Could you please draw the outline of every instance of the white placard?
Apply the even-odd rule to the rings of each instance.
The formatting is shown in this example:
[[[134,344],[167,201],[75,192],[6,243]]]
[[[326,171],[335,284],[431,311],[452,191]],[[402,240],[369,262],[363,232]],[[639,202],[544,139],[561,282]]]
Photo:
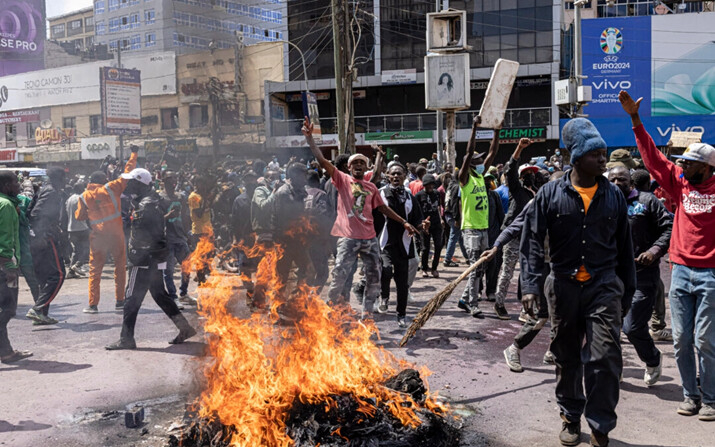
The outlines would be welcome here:
[[[502,59],[498,59],[495,65],[480,111],[481,122],[480,127],[487,128],[495,128],[499,126],[504,119],[506,109],[513,86],[518,72],[519,64],[518,62]]]
[[[0,112],[89,102],[100,101],[100,91],[98,73],[101,66],[117,66],[113,61],[99,61],[90,63],[43,70],[0,78],[0,87],[7,87],[7,98],[0,106]],[[176,94],[176,63],[174,53],[165,52],[156,54],[132,57],[123,57],[123,67],[128,68],[136,68],[142,70],[142,96]]]
[[[426,108],[432,110],[457,110],[469,108],[471,104],[469,54],[464,52],[459,54],[431,54],[425,57],[425,90]]]
[[[81,141],[81,157],[83,160],[88,159],[104,159],[107,155],[111,155],[112,157],[116,157],[118,142],[118,136],[102,136],[104,137],[83,138]]]

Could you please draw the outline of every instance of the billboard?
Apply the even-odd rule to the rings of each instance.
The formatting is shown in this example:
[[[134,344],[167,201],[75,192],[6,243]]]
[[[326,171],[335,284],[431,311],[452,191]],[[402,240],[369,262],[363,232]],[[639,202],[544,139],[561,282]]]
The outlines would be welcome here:
[[[100,79],[101,112],[104,134],[113,135],[141,134],[141,71],[132,69],[104,67],[99,69]]]
[[[0,78],[0,112],[61,105],[100,101],[100,92],[97,74],[99,69],[112,61],[99,61],[90,63],[43,70]],[[174,53],[167,52],[133,57],[123,57],[123,66],[128,68],[142,67],[142,95],[146,96],[176,94],[176,69]]]
[[[617,98],[619,90],[626,90],[633,98],[643,97],[640,109],[642,121],[658,146],[665,146],[675,131],[703,132],[703,141],[713,143],[715,139],[715,40],[710,30],[715,22],[715,12],[637,17],[591,19],[583,21],[583,53],[584,85],[592,86],[593,102],[583,109],[598,128],[609,147],[631,147],[636,146],[629,119],[623,112]],[[568,120],[561,120],[561,126]]]
[[[0,0],[0,77],[44,69],[44,43],[46,39],[45,10],[45,0]]]
[[[457,110],[469,108],[471,104],[470,81],[470,65],[468,52],[457,54],[433,54],[425,57],[425,95],[426,103],[425,108],[431,110]]]

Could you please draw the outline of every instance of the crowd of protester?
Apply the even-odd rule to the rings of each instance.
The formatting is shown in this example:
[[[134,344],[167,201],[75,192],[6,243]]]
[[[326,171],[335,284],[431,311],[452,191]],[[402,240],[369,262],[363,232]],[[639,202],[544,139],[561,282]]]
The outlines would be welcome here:
[[[398,155],[389,160],[378,146],[373,159],[358,153],[327,160],[312,138],[312,126],[307,119],[302,128],[313,159],[227,160],[203,172],[187,164],[171,170],[162,162],[137,168],[137,147],[123,166],[109,158],[92,175],[69,178],[62,168],[49,168],[41,185],[8,171],[0,172],[0,356],[3,363],[15,362],[33,354],[11,348],[6,325],[17,309],[18,276],[24,276],[35,304],[25,315],[36,325],[57,325],[49,310],[65,279],[88,277],[88,302],[84,313],[98,313],[101,273],[108,261],[114,264],[115,308],[124,314],[120,338],[106,349],[135,349],[134,326],[147,291],[180,331],[170,343],[180,343],[196,334],[180,310],[198,303],[188,292],[190,273],[182,264],[202,240],[216,247],[203,253],[205,267],[196,269],[196,281],[204,283],[214,256],[221,269],[241,275],[250,311],[263,312],[268,307],[266,286],[256,276],[260,257],[252,248],[280,246],[282,254],[276,266],[284,319],[296,318],[287,291],[291,271],[297,281],[320,293],[324,287],[331,306],[349,305],[353,296],[363,320],[390,312],[401,329],[409,324],[407,309],[417,277],[440,278],[440,270],[458,271],[481,260],[481,266],[470,274],[455,305],[473,318],[485,318],[485,311],[502,320],[512,320],[504,303],[513,285],[523,308],[517,317],[524,325],[503,353],[509,370],[523,372],[520,354],[549,322],[551,344],[542,361],[557,366],[556,396],[564,423],[559,438],[563,445],[578,445],[582,414],[592,430],[591,445],[605,446],[615,423],[622,367],[620,340],[623,331],[645,366],[644,385],[653,387],[660,379],[664,358],[654,342],[673,341],[685,398],[677,412],[715,421],[715,252],[712,208],[715,204],[715,148],[695,143],[672,163],[658,150],[638,119],[638,103],[622,92],[621,103],[632,119],[641,160],[633,158],[629,150],[615,150],[608,159],[605,143],[591,121],[575,118],[563,127],[564,147],[549,157],[521,158],[533,141],[521,138],[506,163],[494,165],[501,147],[497,131],[487,152],[475,153],[475,135],[481,120],[475,118],[465,157],[455,166],[433,159],[404,164]],[[673,334],[665,328],[665,287],[661,277],[660,258],[667,258],[672,270],[670,301]],[[174,276],[179,267],[178,294]],[[462,258],[454,257],[458,245]]]

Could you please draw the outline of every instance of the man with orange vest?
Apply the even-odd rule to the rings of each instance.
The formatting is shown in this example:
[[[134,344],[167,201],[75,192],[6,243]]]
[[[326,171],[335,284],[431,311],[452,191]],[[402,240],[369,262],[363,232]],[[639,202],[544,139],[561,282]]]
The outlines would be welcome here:
[[[91,174],[87,188],[80,197],[75,215],[78,220],[88,221],[91,230],[90,237],[89,306],[82,311],[86,313],[97,313],[100,296],[100,284],[102,271],[109,253],[112,257],[115,265],[114,271],[116,305],[115,309],[120,310],[124,307],[124,291],[126,279],[126,248],[121,215],[121,196],[129,181],[121,177],[109,182],[104,172],[98,171]],[[131,155],[125,167],[124,173],[128,173],[136,168],[138,146],[131,146]]]

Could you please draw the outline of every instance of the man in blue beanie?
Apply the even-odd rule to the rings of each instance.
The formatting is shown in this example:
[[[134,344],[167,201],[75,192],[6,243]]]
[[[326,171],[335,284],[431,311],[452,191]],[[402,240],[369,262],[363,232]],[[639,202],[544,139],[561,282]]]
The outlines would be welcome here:
[[[619,339],[623,317],[629,309],[636,285],[635,264],[624,195],[604,177],[607,159],[606,144],[593,124],[585,118],[575,118],[563,127],[562,140],[571,154],[572,169],[558,181],[548,183],[540,189],[526,218],[520,246],[524,311],[533,315],[533,304],[539,293],[539,283],[543,270],[545,236],[549,235],[549,252],[551,260],[551,274],[546,278],[545,285],[554,336],[551,346],[557,368],[556,396],[563,424],[559,438],[562,445],[571,446],[580,444],[580,421],[583,413],[592,431],[591,446],[608,446],[608,433],[615,428],[617,419],[615,410],[619,397],[619,380],[623,366]]]

